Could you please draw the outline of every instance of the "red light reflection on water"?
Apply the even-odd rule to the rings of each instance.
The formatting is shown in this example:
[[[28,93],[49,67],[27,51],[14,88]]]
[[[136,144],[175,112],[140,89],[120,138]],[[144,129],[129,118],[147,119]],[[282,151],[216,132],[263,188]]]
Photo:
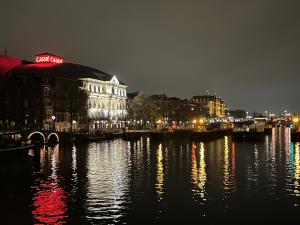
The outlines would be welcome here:
[[[34,224],[62,224],[66,223],[67,216],[66,214],[67,208],[66,204],[67,196],[66,192],[61,188],[56,180],[52,181],[53,182],[47,181],[43,182],[38,186],[36,188],[37,191],[33,199],[33,205],[34,209],[32,212],[34,220]]]

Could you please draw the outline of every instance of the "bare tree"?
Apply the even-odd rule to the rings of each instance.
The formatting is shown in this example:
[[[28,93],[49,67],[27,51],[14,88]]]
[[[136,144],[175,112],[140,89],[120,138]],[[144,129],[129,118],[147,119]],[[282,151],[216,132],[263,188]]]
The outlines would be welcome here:
[[[79,81],[75,81],[67,84],[65,88],[65,92],[66,110],[70,115],[70,130],[72,133],[72,123],[74,119],[79,118],[79,115],[84,116],[82,115],[86,115],[87,107],[88,94],[81,88],[80,87],[80,83]]]

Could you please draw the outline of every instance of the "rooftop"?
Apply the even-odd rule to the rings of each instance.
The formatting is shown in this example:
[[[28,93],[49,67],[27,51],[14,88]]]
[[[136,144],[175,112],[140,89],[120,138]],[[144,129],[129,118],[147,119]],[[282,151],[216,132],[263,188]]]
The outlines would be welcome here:
[[[110,81],[114,76],[107,73],[97,69],[82,65],[73,63],[36,63],[28,62],[14,58],[6,56],[0,56],[0,75],[15,76],[40,76],[44,75],[63,76],[73,78],[91,78],[106,81]],[[120,84],[125,85],[121,81]],[[42,53],[38,55],[43,55]]]

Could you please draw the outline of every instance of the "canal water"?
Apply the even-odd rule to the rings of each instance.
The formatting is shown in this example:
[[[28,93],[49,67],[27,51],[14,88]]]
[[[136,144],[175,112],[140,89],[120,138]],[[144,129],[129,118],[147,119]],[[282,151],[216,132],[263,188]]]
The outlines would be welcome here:
[[[81,145],[59,146],[52,148],[42,148],[39,163],[30,157],[24,161],[2,160],[0,174],[1,178],[0,195],[0,224],[165,224],[189,224],[196,222],[200,224],[218,224],[226,222],[233,224],[259,223],[264,222],[268,224],[274,221],[284,224],[300,220],[300,143],[291,143],[289,128],[273,129],[272,135],[266,136],[264,142],[232,142],[230,135],[210,142],[191,141],[186,139],[167,140],[159,142],[145,138],[132,142],[124,141],[120,139]]]

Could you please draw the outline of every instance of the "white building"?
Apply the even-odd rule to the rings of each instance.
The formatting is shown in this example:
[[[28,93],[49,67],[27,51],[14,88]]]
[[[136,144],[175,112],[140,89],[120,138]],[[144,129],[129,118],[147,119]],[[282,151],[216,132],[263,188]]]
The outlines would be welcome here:
[[[79,78],[82,82],[82,87],[87,91],[88,95],[88,110],[89,126],[89,130],[105,129],[114,128],[120,128],[124,126],[126,114],[127,114],[126,107],[126,103],[127,97],[126,90],[127,86],[123,83],[119,82],[116,76],[110,76],[111,79],[91,78]]]

